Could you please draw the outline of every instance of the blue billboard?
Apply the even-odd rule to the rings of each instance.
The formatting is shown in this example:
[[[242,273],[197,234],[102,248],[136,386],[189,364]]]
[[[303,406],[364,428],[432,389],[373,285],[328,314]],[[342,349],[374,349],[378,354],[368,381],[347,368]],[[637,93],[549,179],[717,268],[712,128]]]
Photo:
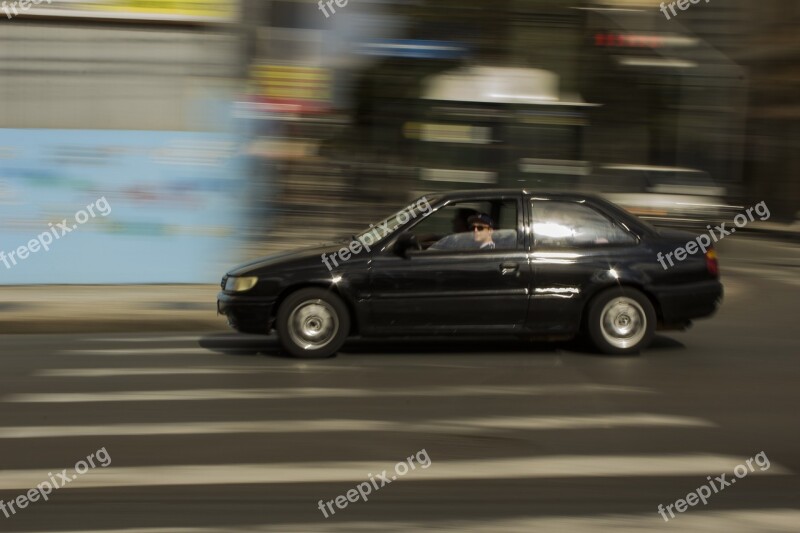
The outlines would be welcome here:
[[[229,134],[182,132],[0,129],[0,285],[31,284],[214,283],[236,258],[244,225],[247,178],[239,139]]]

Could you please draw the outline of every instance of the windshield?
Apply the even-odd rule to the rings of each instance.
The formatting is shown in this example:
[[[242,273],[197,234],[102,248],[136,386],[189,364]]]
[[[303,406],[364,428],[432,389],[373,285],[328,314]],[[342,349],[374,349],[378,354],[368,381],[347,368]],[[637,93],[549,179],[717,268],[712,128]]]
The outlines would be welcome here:
[[[354,238],[362,242],[366,239],[376,242],[386,237],[411,220],[417,220],[423,218],[432,212],[433,209],[430,202],[435,200],[433,196],[420,198],[387,218],[377,223],[372,225],[361,233],[355,235]]]

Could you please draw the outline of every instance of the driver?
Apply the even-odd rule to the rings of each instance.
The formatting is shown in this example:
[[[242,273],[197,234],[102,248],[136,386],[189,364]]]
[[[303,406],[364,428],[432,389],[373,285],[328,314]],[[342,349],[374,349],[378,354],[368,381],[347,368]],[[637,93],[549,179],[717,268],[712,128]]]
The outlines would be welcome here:
[[[494,250],[496,246],[492,238],[494,229],[494,224],[492,219],[488,214],[482,213],[478,213],[468,218],[468,223],[473,235],[473,239],[479,246],[480,250]]]
[[[472,249],[474,246],[474,241],[472,240],[470,226],[468,221],[470,217],[479,213],[475,209],[467,208],[457,208],[455,214],[451,221],[453,233],[442,238],[433,244],[429,249],[434,251],[439,250],[459,250]]]

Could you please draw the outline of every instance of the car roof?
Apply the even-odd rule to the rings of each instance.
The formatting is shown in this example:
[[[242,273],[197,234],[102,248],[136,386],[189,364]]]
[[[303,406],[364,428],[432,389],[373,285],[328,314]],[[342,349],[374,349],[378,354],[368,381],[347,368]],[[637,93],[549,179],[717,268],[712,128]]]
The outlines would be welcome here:
[[[492,189],[481,189],[459,190],[443,192],[438,192],[433,195],[437,200],[471,199],[482,198],[488,196],[511,196],[515,195],[538,196],[546,198],[570,200],[580,200],[589,199],[599,201],[603,201],[599,196],[589,193],[579,193],[563,191],[537,191],[529,189],[494,188]]]

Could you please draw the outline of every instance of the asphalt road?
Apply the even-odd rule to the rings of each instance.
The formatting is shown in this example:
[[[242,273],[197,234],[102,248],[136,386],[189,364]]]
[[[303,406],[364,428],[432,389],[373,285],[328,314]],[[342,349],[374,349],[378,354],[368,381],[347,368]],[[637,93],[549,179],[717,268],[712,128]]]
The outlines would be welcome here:
[[[126,531],[169,532],[450,530],[455,531],[800,531],[800,423],[800,333],[796,311],[800,264],[800,246],[733,236],[720,247],[726,301],[717,316],[684,333],[665,333],[640,357],[609,357],[592,354],[573,343],[529,345],[516,340],[352,341],[338,357],[320,361],[298,361],[279,356],[274,339],[264,341],[231,333],[22,336],[0,336],[0,499],[15,512],[0,510],[0,531]],[[721,474],[730,485],[667,521],[657,511],[703,486],[722,487]],[[67,484],[22,509],[15,499],[43,481],[58,486]],[[335,499],[360,485],[369,499],[338,508]],[[79,476],[75,464],[92,454],[95,466]],[[395,470],[395,464],[413,456],[414,469]],[[736,479],[733,468],[741,463],[747,474]],[[334,501],[323,515],[318,501]],[[378,480],[384,469],[389,484]]]

